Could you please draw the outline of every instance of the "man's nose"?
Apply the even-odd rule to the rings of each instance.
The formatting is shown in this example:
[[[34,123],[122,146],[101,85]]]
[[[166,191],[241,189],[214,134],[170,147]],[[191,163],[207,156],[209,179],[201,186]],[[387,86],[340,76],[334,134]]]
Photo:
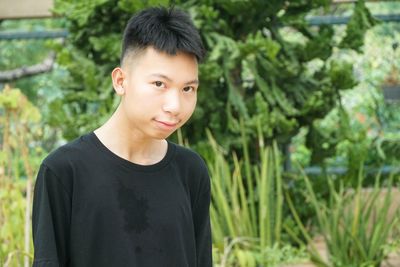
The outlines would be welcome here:
[[[175,115],[179,114],[181,106],[181,96],[179,90],[173,89],[171,88],[166,94],[165,100],[164,101],[163,110],[172,114]]]

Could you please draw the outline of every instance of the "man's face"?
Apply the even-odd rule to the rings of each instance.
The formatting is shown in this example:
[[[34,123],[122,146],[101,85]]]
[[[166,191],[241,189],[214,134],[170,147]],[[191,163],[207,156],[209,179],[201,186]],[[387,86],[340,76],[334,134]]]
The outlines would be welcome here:
[[[194,111],[197,99],[198,77],[198,65],[195,56],[184,53],[179,53],[176,55],[169,55],[149,47],[142,53],[126,60],[122,68],[124,74],[124,78],[122,83],[123,91],[121,103],[121,108],[132,130],[137,130],[147,137],[158,139],[162,139],[166,138],[183,125],[190,118]]]

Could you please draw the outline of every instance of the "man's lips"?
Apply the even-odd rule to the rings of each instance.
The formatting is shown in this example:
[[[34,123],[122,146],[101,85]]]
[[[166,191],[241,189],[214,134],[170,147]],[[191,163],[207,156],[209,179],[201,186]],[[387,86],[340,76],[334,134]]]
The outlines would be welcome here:
[[[173,127],[177,125],[179,123],[170,122],[160,121],[156,120],[156,121],[169,127]]]

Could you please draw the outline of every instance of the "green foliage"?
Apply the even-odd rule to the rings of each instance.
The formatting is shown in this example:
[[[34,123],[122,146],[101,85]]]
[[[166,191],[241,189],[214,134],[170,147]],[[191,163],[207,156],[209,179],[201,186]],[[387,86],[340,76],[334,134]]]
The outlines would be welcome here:
[[[5,71],[33,65],[40,63],[47,57],[51,51],[51,45],[52,41],[41,39],[32,39],[26,40],[23,39],[19,40],[0,40],[0,70]],[[36,104],[40,102],[43,103],[43,98],[49,99],[58,92],[59,88],[57,84],[57,76],[61,75],[60,70],[54,70],[53,72],[40,74],[35,76],[27,77],[9,82],[13,87],[20,88],[23,93],[29,98],[29,100]],[[4,32],[37,31],[51,30],[62,27],[62,19],[22,19],[20,20],[3,20],[0,26],[0,31]],[[0,83],[0,90],[5,85]]]
[[[341,43],[341,47],[353,49],[361,52],[361,48],[363,44],[364,35],[366,31],[374,26],[378,22],[371,14],[365,4],[365,0],[358,0],[355,7],[354,12],[350,20],[346,31],[346,35]]]
[[[25,255],[23,247],[24,241],[24,233],[23,228],[25,221],[25,211],[27,203],[24,193],[26,186],[26,181],[22,180],[16,181],[1,182],[0,195],[0,201],[1,205],[0,214],[0,266],[23,266],[23,259]],[[28,254],[32,261],[33,254]],[[31,250],[32,252],[32,245]]]
[[[229,262],[225,262],[224,260],[228,254],[224,253],[221,253],[216,250],[213,253],[214,265],[212,266],[219,267],[258,267],[257,262],[264,262],[265,265],[261,266],[271,267],[290,266],[290,264],[298,264],[307,261],[309,257],[305,249],[298,249],[293,247],[289,245],[279,246],[276,245],[272,247],[265,247],[262,253],[256,253],[246,248],[236,248],[235,251],[236,257],[234,263]],[[232,241],[230,245],[238,245],[238,243],[246,246],[247,242],[246,238],[237,238]],[[230,252],[231,247],[229,245],[226,252]]]
[[[309,164],[314,165],[326,166],[325,160],[337,154],[338,145],[346,142],[351,145],[348,152],[348,162],[341,162],[342,166],[345,165],[352,171],[357,170],[360,163],[365,161],[366,153],[369,144],[366,139],[366,132],[361,130],[355,132],[353,131],[348,113],[341,105],[329,115],[337,119],[333,121],[324,121],[320,120],[314,121],[314,123],[308,130],[305,141],[306,146],[311,149],[311,156]],[[354,176],[352,173],[350,176]]]
[[[102,119],[108,115],[107,111],[112,109],[113,105],[112,91],[112,87],[110,78],[105,79],[104,74],[94,62],[85,57],[82,52],[71,47],[70,51],[64,48],[56,47],[56,49],[62,49],[58,57],[60,64],[64,64],[65,67],[70,70],[60,81],[61,87],[68,86],[69,90],[64,90],[59,98],[54,99],[49,106],[50,111],[47,120],[52,127],[61,127],[69,130],[64,132],[64,137],[68,139],[75,137],[80,133],[95,128]],[[72,104],[67,106],[62,103],[68,102]]]
[[[400,66],[398,50],[394,50],[393,46],[400,37],[400,28],[398,23],[382,23],[367,32],[363,49],[363,55],[348,51],[343,51],[336,56],[342,58],[349,69],[354,68],[354,73],[358,75],[359,84],[351,90],[338,91],[342,103],[322,119],[314,120],[312,126],[303,128],[300,134],[292,140],[292,158],[303,166],[318,164],[327,167],[347,167],[350,173],[343,178],[354,184],[358,181],[354,179],[361,162],[376,168],[386,165],[397,166],[399,161],[398,155],[400,146],[400,115],[398,108],[398,103],[388,103],[384,101],[381,84],[390,73],[392,66]],[[384,13],[383,7],[390,10],[400,7],[400,3],[382,4],[374,3],[374,13],[380,12]],[[339,83],[346,83],[347,77],[338,73],[330,76]],[[337,63],[331,60],[331,65]],[[349,66],[350,61],[353,67]]]
[[[319,58],[323,60],[327,60],[331,55],[331,53],[333,46],[332,42],[332,38],[334,34],[332,27],[324,25],[323,25],[321,26],[320,27],[320,34],[315,36],[314,38],[307,42],[306,46],[305,46],[302,60],[305,61],[309,61],[315,58]]]
[[[41,126],[42,136],[37,141],[44,150],[48,151],[52,150],[57,142],[59,142],[61,129],[49,125],[49,116],[55,111],[49,109],[49,102],[62,98],[60,84],[60,80],[65,80],[66,70],[62,68],[59,64],[54,64],[51,72],[44,73],[33,76],[25,77],[14,81],[10,81],[10,87],[19,88],[21,93],[25,95],[30,102],[35,106],[41,109],[31,115],[39,113],[42,118],[40,122]],[[23,39],[19,40],[0,40],[0,70],[5,71],[39,64],[51,54],[54,46],[59,45],[60,39],[48,40],[50,39]],[[3,20],[0,26],[0,31],[11,32],[22,32],[50,31],[62,28],[65,22],[63,18],[58,17],[56,18],[30,19],[8,20]],[[0,91],[4,90],[4,84],[0,84]],[[59,106],[54,110],[60,110]],[[0,132],[2,125],[0,123]],[[25,114],[29,114],[28,110]]]
[[[20,123],[36,123],[40,121],[41,117],[39,110],[29,102],[19,89],[6,87],[3,91],[0,92],[0,110],[5,110],[11,112],[17,112],[19,119]]]
[[[357,84],[354,80],[353,73],[352,74],[353,68],[353,64],[352,64],[348,62],[344,62],[336,63],[338,62],[332,60],[329,74],[331,79],[333,88],[338,90],[343,89],[348,89],[352,88]]]
[[[41,136],[42,132],[40,126],[41,115],[37,107],[35,107],[19,89],[13,88],[6,86],[0,93],[0,135],[2,136],[0,146],[0,248],[0,266],[22,266],[23,264],[31,264],[32,258],[31,222],[30,209],[32,205],[32,181],[44,152],[38,145],[37,141]]]
[[[208,137],[212,147],[212,151],[207,161],[212,179],[212,200],[210,211],[213,237],[214,259],[217,266],[279,266],[283,264],[306,259],[305,253],[281,242],[283,201],[281,167],[279,153],[275,142],[271,147],[264,146],[263,139],[260,134],[257,155],[260,159],[259,164],[251,164],[248,146],[249,141],[246,135],[242,130],[242,143],[244,159],[239,161],[235,153],[231,154],[234,162],[232,169],[223,150],[208,131]]]
[[[338,97],[336,91],[348,88],[354,85],[352,66],[339,61],[329,62],[334,48],[338,49],[333,37],[334,32],[331,26],[311,27],[305,23],[305,16],[311,11],[317,9],[326,9],[330,2],[326,0],[302,1],[286,1],[282,0],[268,1],[254,0],[250,1],[225,1],[203,0],[201,1],[175,1],[176,6],[188,11],[199,29],[209,55],[200,67],[201,88],[198,99],[198,107],[187,127],[182,128],[182,133],[185,139],[190,137],[191,144],[202,153],[207,153],[208,145],[204,133],[204,128],[210,128],[214,134],[217,141],[225,148],[239,150],[240,142],[239,116],[245,119],[244,126],[251,139],[256,140],[257,121],[261,120],[263,135],[266,141],[276,139],[281,143],[287,143],[298,131],[301,126],[311,125],[315,119],[322,118],[336,105]],[[56,12],[66,17],[71,35],[66,46],[59,49],[60,53],[59,62],[66,67],[70,75],[62,87],[67,97],[61,98],[53,106],[58,118],[52,121],[63,129],[64,135],[69,139],[92,129],[110,115],[118,101],[113,99],[109,74],[113,67],[118,65],[120,39],[125,24],[133,13],[145,7],[157,5],[169,5],[171,1],[118,1],[114,0],[78,1],[56,1]],[[321,64],[315,71],[310,71],[308,65],[316,60],[320,60]],[[300,35],[302,41],[293,41],[287,36]],[[364,15],[368,11],[359,7],[355,13]],[[364,22],[354,19],[352,25]],[[357,33],[363,35],[364,27]],[[55,110],[60,105],[64,106]]]
[[[392,179],[385,185],[381,184],[379,174],[376,178],[375,184],[371,190],[366,190],[362,188],[365,173],[361,170],[358,175],[358,182],[355,190],[346,190],[342,182],[337,189],[332,179],[327,177],[329,192],[329,198],[325,201],[318,198],[309,178],[305,174],[301,175],[306,185],[306,189],[304,193],[307,200],[311,205],[316,213],[318,230],[322,236],[328,248],[328,261],[325,261],[314,246],[312,238],[301,221],[290,197],[286,194],[288,204],[298,225],[300,228],[303,236],[309,244],[309,250],[312,256],[313,261],[319,266],[332,267],[338,267],[379,266],[386,256],[385,252],[388,245],[391,244],[391,239],[395,240],[399,237],[393,236],[393,230],[400,220],[398,209],[391,207],[393,203],[392,184]],[[295,239],[296,236],[289,227],[284,227]],[[298,239],[299,243],[305,245],[304,242]]]

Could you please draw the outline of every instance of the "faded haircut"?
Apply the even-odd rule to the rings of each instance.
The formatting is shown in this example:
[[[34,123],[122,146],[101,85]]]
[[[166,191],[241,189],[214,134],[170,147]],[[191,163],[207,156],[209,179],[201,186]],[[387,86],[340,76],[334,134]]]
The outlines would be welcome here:
[[[124,31],[123,37],[122,50],[120,61],[122,66],[125,57],[132,52],[136,54],[141,52],[150,46],[157,50],[171,55],[175,55],[179,52],[185,52],[194,55],[198,61],[202,61],[205,55],[204,47],[199,33],[188,14],[181,10],[175,8],[155,7],[151,7],[143,10],[135,14],[128,22]]]

